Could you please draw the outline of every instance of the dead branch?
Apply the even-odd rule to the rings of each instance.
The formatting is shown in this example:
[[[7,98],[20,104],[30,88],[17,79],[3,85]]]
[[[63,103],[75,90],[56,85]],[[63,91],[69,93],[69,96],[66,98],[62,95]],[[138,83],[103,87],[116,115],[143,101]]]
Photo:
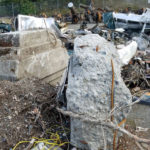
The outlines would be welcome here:
[[[119,111],[117,110],[121,111],[126,108],[129,107],[130,107],[138,103],[142,100],[146,93],[143,94],[143,95],[134,102],[131,103],[125,106],[119,107],[117,105],[112,109],[110,113],[107,117],[106,119],[113,115],[115,112],[115,111]]]
[[[114,108],[114,67],[113,60],[111,60],[112,72],[112,79],[111,92],[111,110],[115,109]],[[114,119],[114,115],[112,113],[111,117],[111,121],[115,120]]]
[[[141,143],[138,143],[137,141],[135,142],[137,146],[140,150],[144,150],[144,148],[139,144]]]
[[[140,142],[141,143],[145,143],[150,144],[150,139],[144,139],[137,136],[129,132],[123,128],[118,126],[119,125],[112,123],[114,122],[108,121],[110,122],[104,122],[106,121],[102,120],[99,119],[86,117],[85,115],[82,116],[78,114],[76,114],[70,111],[65,111],[59,108],[57,108],[58,111],[65,115],[78,119],[80,119],[84,122],[88,122],[96,124],[100,124],[104,126],[107,126],[108,128],[112,128],[121,132],[125,134],[136,141]]]

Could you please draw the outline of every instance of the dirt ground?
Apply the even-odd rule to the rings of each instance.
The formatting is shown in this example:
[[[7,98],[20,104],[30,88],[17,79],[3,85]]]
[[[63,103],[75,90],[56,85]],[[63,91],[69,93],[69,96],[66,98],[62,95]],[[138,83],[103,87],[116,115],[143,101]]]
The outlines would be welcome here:
[[[9,149],[14,147],[19,141],[26,141],[31,140],[32,137],[47,137],[46,130],[51,128],[53,125],[53,132],[57,132],[56,131],[61,124],[60,120],[60,116],[56,110],[55,108],[56,106],[56,89],[48,84],[42,84],[39,80],[33,79],[32,80],[28,79],[25,79],[14,83],[7,81],[1,81],[0,84],[0,150],[9,150]],[[27,145],[22,144],[24,145],[19,147],[18,146],[17,150],[22,149]]]
[[[139,144],[143,147],[141,148],[136,144],[135,140],[126,135],[123,135],[123,136],[119,138],[116,150],[150,150],[150,145],[146,144]],[[129,132],[141,138],[150,139],[150,130],[142,131],[137,130],[137,129],[132,126],[126,125],[125,128],[126,130],[131,131]]]
[[[66,142],[69,137],[70,131],[69,130],[70,123],[69,119],[64,116],[61,116],[56,110],[57,103],[56,102],[56,97],[57,89],[56,89],[48,84],[42,84],[39,80],[35,79],[25,79],[17,82],[1,81],[0,84],[0,150],[9,150],[15,146],[19,141],[31,141],[32,137],[36,137],[49,138],[50,135],[47,132],[47,130],[52,133],[58,133],[62,142]],[[136,144],[134,140],[125,135],[120,137],[117,145],[115,150],[140,150]],[[150,139],[150,131],[143,132],[139,132],[134,128],[126,125],[126,129],[135,134],[141,137]],[[29,144],[22,144],[15,150],[23,150]],[[61,149],[67,150],[67,145]],[[143,145],[146,147],[148,145]],[[64,127],[66,131],[64,131]]]

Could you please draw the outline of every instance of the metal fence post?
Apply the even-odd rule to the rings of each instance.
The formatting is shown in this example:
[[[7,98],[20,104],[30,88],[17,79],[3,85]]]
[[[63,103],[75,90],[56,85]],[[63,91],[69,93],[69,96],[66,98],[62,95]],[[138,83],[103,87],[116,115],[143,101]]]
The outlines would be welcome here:
[[[12,3],[11,7],[12,5],[12,9],[13,19],[14,17],[14,4],[12,2],[11,5]]]
[[[59,0],[57,0],[57,10],[59,7]]]
[[[81,0],[79,0],[78,8],[79,7],[80,9],[80,6]]]
[[[36,17],[36,10],[37,6],[36,8],[36,3],[34,1],[34,12]]]

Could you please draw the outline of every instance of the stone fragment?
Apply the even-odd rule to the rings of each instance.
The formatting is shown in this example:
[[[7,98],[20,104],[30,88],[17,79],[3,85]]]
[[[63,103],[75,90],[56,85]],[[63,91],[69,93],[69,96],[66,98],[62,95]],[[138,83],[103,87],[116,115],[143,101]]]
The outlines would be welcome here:
[[[109,114],[111,110],[111,98],[112,76],[112,69],[111,60],[113,61],[114,67],[114,105],[121,106],[125,106],[131,103],[132,98],[131,94],[129,90],[124,83],[121,77],[121,61],[119,58],[117,51],[114,46],[103,38],[95,34],[91,34],[93,35],[88,35],[76,38],[75,41],[74,52],[73,57],[71,61],[69,72],[67,94],[67,110],[78,114],[82,114],[88,117],[92,117],[98,119],[106,119]],[[91,150],[96,150],[103,149],[104,147],[103,133],[102,130],[101,125],[96,125],[89,122],[82,122],[82,120],[71,118],[71,142],[74,146],[82,149]],[[131,108],[127,107],[120,111],[114,113],[115,122],[119,123],[126,118]],[[108,150],[112,149],[113,137],[113,130],[104,126],[104,130],[107,142]]]

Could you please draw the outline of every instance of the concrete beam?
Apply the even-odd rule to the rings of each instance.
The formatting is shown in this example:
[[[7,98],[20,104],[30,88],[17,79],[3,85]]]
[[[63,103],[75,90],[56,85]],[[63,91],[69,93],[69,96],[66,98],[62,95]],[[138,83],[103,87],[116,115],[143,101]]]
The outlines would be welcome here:
[[[0,34],[0,79],[6,79],[11,80],[12,78],[17,80],[26,77],[36,77],[40,79],[44,79],[46,82],[50,82],[52,80],[58,79],[58,77],[61,78],[61,74],[68,64],[68,59],[69,57],[66,49],[62,47],[62,42],[58,39],[57,39],[55,35],[49,31],[48,31],[44,29],[40,30],[27,31],[19,32],[13,32],[4,34]],[[59,75],[56,74],[59,72]]]

